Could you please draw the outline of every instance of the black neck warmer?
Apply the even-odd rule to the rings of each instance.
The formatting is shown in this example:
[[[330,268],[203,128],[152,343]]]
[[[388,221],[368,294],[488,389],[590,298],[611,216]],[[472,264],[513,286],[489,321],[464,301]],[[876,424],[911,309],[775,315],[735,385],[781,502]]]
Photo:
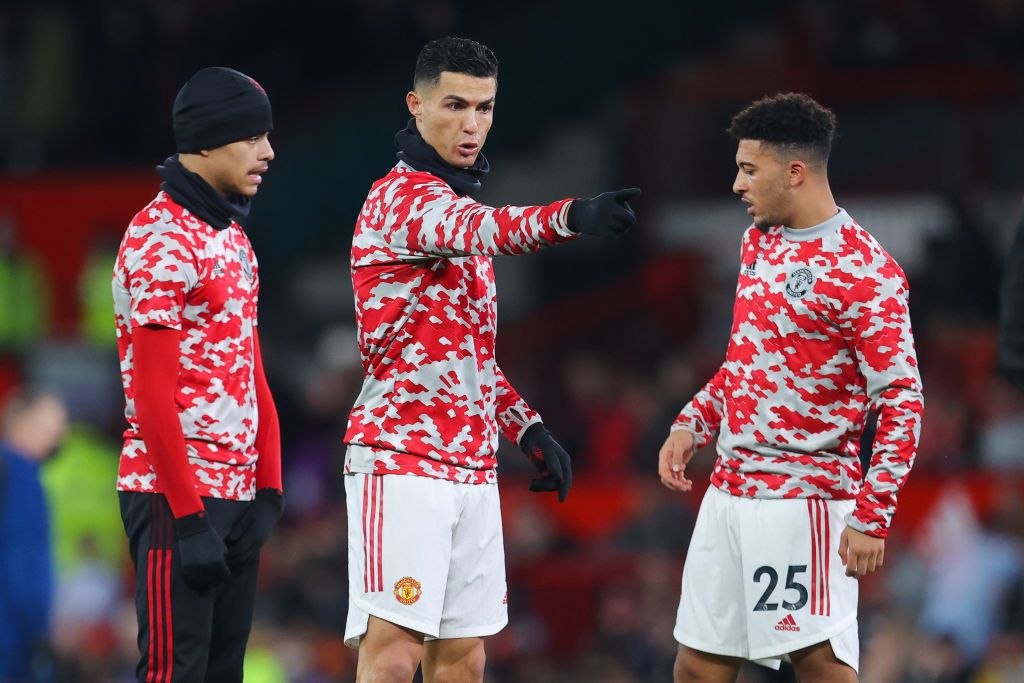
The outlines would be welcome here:
[[[406,127],[395,135],[395,144],[398,150],[396,157],[419,171],[430,173],[445,181],[457,195],[464,196],[477,192],[481,187],[481,178],[490,171],[489,163],[482,153],[478,154],[476,162],[469,168],[458,168],[444,161],[440,156],[421,136],[416,126],[415,119],[411,119]]]
[[[248,216],[251,205],[251,198],[242,195],[232,194],[226,197],[219,193],[200,176],[186,169],[180,162],[176,154],[167,158],[162,165],[157,166],[157,172],[164,180],[160,188],[169,194],[174,200],[199,218],[218,230],[222,230],[230,226],[234,218]]]

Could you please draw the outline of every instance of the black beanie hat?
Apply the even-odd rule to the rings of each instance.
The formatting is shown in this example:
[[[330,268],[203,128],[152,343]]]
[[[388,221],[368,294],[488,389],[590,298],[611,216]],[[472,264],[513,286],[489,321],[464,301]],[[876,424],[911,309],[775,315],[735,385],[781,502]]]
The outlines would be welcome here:
[[[185,83],[175,98],[172,117],[177,152],[192,153],[260,135],[273,129],[271,105],[264,89],[251,77],[226,67],[208,67],[199,71]]]

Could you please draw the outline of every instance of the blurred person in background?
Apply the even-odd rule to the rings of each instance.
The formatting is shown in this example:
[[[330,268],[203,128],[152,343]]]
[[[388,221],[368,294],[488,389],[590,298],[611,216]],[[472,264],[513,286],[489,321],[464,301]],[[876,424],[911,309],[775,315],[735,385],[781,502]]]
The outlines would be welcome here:
[[[999,353],[1000,364],[1005,375],[1019,388],[1024,390],[1024,211],[1021,212],[1012,246],[1006,261],[1001,293]]]
[[[544,206],[490,208],[471,199],[491,167],[481,152],[493,120],[498,62],[490,49],[472,40],[449,37],[429,42],[419,54],[406,104],[413,118],[395,137],[399,163],[371,188],[357,222],[350,255],[360,349],[365,378],[348,423],[345,480],[349,525],[349,609],[345,641],[359,650],[358,681],[411,681],[422,660],[425,681],[482,681],[485,661],[483,638],[501,630],[507,622],[507,590],[496,474],[498,434],[521,446],[541,475],[530,483],[533,491],[556,491],[564,501],[571,485],[571,459],[501,372],[495,359],[496,297],[491,257],[529,253],[586,234],[614,237],[627,232],[637,221],[628,203],[640,190],[609,192],[587,200],[563,200]]]
[[[22,248],[18,241],[17,229],[11,216],[0,216],[0,351],[25,351],[46,338],[50,331],[50,288],[45,271],[36,257]]]
[[[55,395],[17,388],[9,397],[3,410],[0,438],[0,683],[15,683],[45,679],[44,672],[37,670],[37,666],[49,666],[40,658],[49,648],[53,582],[49,510],[40,480],[40,466],[59,446],[67,427],[67,415],[63,403]]]
[[[200,70],[180,89],[173,106],[173,126],[178,153],[156,168],[164,181],[156,198],[134,217],[122,241],[113,277],[116,324],[128,422],[117,481],[122,516],[135,569],[140,658],[137,668],[138,681],[242,681],[245,649],[253,614],[260,549],[283,509],[279,429],[276,410],[264,373],[257,331],[258,269],[250,241],[236,219],[246,216],[274,154],[268,136],[273,127],[270,102],[264,89],[253,79],[232,69],[213,67]]]
[[[709,382],[679,414],[659,455],[659,476],[668,488],[684,492],[693,489],[684,472],[696,449],[707,445],[719,429],[717,462],[699,512],[684,569],[675,636],[680,645],[675,668],[675,681],[734,681],[744,658],[777,668],[782,657],[792,660],[801,681],[856,681],[859,662],[856,579],[879,568],[898,493],[911,469],[919,438],[923,399],[908,308],[909,285],[901,268],[867,231],[836,205],[827,179],[827,164],[835,129],[835,115],[805,94],[789,93],[761,99],[734,116],[728,133],[738,142],[734,188],[754,220],[743,239],[731,337],[725,362]],[[858,445],[869,408],[879,412],[869,472],[862,477]]]

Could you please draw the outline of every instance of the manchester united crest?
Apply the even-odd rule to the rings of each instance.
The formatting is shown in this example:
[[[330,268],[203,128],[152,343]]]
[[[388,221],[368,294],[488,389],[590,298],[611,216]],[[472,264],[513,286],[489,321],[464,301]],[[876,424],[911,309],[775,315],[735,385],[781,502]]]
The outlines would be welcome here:
[[[792,298],[801,298],[811,291],[813,287],[815,279],[810,269],[806,268],[800,268],[791,273],[787,279],[785,289],[788,296]]]
[[[242,271],[246,278],[246,279],[251,281],[253,278],[253,270],[252,263],[246,250],[240,248],[238,252],[238,257],[241,265]]]
[[[418,601],[422,594],[421,583],[410,577],[405,577],[394,583],[394,595],[399,602],[405,605],[410,605]]]

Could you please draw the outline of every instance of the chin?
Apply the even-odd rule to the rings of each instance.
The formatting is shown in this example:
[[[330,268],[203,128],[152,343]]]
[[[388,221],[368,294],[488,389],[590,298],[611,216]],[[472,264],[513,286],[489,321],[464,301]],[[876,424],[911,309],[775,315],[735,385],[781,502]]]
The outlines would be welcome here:
[[[455,151],[450,158],[446,159],[447,163],[457,168],[464,169],[471,167],[476,162],[479,155],[477,154],[470,157],[465,157]]]

